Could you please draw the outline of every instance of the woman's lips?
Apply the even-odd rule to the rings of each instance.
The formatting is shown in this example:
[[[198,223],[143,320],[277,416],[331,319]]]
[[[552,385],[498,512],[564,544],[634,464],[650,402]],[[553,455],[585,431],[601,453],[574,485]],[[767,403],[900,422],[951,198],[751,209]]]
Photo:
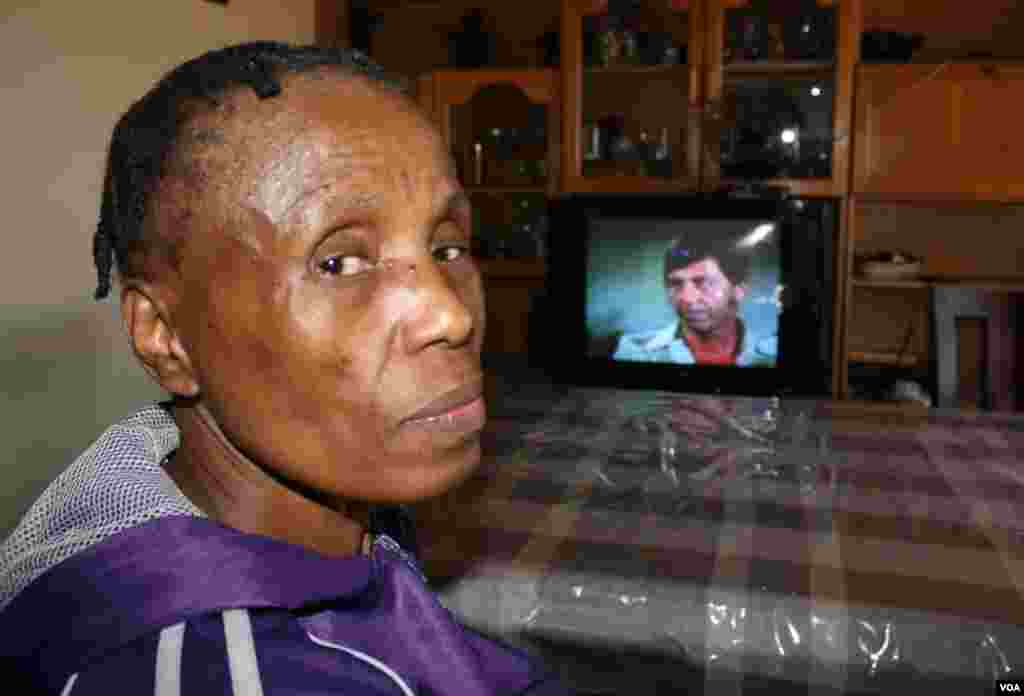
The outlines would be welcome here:
[[[419,408],[402,421],[402,427],[438,432],[472,432],[482,429],[486,421],[486,411],[483,396],[483,380],[481,375],[459,386],[444,391]]]
[[[438,415],[423,416],[408,419],[403,422],[404,427],[416,430],[438,432],[472,432],[481,430],[486,422],[486,410],[484,400],[480,395],[473,400],[454,407]]]

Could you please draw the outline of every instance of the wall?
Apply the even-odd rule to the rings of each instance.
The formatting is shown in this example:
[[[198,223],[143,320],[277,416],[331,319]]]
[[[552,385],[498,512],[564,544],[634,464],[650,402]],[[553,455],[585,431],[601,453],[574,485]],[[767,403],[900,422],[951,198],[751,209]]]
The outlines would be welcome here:
[[[4,443],[0,455],[0,535],[6,532],[37,492],[105,427],[145,402],[161,396],[134,361],[121,327],[116,301],[92,302],[95,279],[91,257],[91,239],[97,217],[105,150],[115,118],[169,67],[211,48],[249,39],[275,39],[306,43],[315,40],[315,0],[233,0],[226,6],[195,0],[156,2],[93,0],[86,2],[35,2],[6,0],[0,8],[0,43],[4,48],[4,61],[0,63],[0,102],[3,108],[0,148],[7,166],[2,176],[3,244],[0,259],[0,384],[0,428]]]

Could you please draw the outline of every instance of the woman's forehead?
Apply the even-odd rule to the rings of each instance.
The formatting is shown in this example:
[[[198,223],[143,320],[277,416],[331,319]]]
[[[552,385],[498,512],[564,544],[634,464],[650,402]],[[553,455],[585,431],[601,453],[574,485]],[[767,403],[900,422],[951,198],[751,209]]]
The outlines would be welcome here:
[[[248,89],[233,95],[234,106],[199,115],[188,125],[191,154],[181,153],[161,185],[155,224],[161,233],[180,240],[206,238],[211,227],[246,236],[251,244],[262,248],[274,238],[307,237],[349,205],[365,209],[379,207],[401,194],[404,204],[414,198],[424,203],[443,199],[458,187],[449,153],[432,125],[405,97],[360,83],[361,77],[315,80],[286,80],[279,96],[261,100]],[[407,205],[391,206],[390,210],[413,210]],[[205,233],[193,235],[199,225]]]
[[[209,173],[252,203],[263,206],[273,219],[279,220],[303,198],[317,189],[351,179],[353,184],[374,185],[374,177],[395,178],[407,185],[426,184],[426,179],[453,178],[454,172],[440,137],[427,119],[404,97],[363,83],[363,78],[316,79],[296,79],[286,82],[281,95],[261,101],[250,93],[238,93],[236,108],[208,115],[190,126],[193,132],[220,131],[217,136],[203,135],[202,142],[211,144],[194,153],[216,168]]]
[[[425,143],[435,139],[435,129],[410,100],[385,88],[371,85],[365,78],[354,76],[315,79],[299,74],[284,80],[281,94],[263,100],[244,88],[227,98],[234,103],[229,107],[198,115],[191,125],[191,130],[204,132],[219,131],[220,137],[206,137],[215,146],[230,143],[237,156],[238,148],[249,150],[248,155],[257,159],[269,159],[300,146],[316,143],[330,147],[337,153],[353,145],[357,138],[375,137],[383,144],[390,141],[418,139]]]

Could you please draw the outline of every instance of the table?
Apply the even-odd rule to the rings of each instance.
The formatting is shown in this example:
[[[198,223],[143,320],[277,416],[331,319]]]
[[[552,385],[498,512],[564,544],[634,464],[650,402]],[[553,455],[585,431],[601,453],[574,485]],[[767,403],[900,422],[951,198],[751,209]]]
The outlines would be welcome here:
[[[828,402],[706,397],[655,392],[508,386],[492,400],[481,468],[473,478],[447,496],[414,509],[424,566],[444,601],[465,623],[544,656],[581,693],[585,693],[825,693],[941,693],[992,693],[994,679],[1024,675],[1024,417],[936,410],[864,412]]]

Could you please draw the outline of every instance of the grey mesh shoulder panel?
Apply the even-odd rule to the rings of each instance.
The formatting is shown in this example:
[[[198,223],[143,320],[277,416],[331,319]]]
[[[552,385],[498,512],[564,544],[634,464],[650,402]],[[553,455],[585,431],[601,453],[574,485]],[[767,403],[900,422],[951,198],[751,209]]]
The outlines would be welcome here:
[[[7,605],[15,596],[48,569],[119,532],[157,518],[176,515],[205,516],[182,493],[161,466],[164,459],[179,446],[180,434],[172,416],[160,405],[151,405],[109,429],[45,489],[0,548],[0,609]]]

